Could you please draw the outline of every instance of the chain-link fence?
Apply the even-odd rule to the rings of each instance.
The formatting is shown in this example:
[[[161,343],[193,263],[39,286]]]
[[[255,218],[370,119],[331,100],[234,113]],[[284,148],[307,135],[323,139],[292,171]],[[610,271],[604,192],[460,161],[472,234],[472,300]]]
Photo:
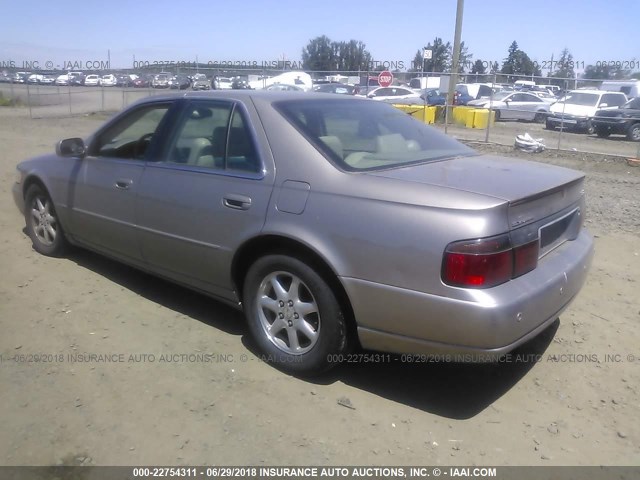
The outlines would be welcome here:
[[[577,78],[560,78],[491,74],[459,74],[455,77],[449,74],[418,72],[394,72],[391,84],[385,88],[378,83],[379,72],[305,72],[275,68],[267,69],[166,66],[139,70],[135,74],[148,79],[140,88],[108,86],[64,86],[23,83],[0,83],[0,94],[21,106],[31,118],[43,118],[69,116],[99,112],[117,111],[144,97],[167,93],[168,88],[153,88],[151,78],[162,71],[192,80],[196,74],[214,88],[231,88],[233,82],[240,87],[262,88],[283,78],[281,82],[308,89],[307,78],[315,84],[333,82],[355,85],[358,94],[404,106],[404,110],[462,140],[489,142],[512,146],[517,135],[527,133],[535,139],[540,139],[547,149],[561,149],[640,158],[640,127],[632,131],[630,122],[598,129],[598,121],[603,120],[610,125],[619,121],[595,116],[598,110],[614,109],[623,105],[628,97],[638,96],[639,81],[604,82]],[[557,102],[566,93],[572,91],[572,101]],[[121,75],[135,73],[127,69]]]

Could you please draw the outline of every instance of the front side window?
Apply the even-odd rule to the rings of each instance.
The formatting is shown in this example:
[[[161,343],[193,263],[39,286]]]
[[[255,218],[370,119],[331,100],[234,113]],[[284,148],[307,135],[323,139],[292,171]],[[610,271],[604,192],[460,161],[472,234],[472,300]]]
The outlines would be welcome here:
[[[473,150],[391,106],[383,103],[367,101],[313,100],[307,99],[278,102],[275,106],[306,138],[340,168],[351,171],[391,168],[395,168],[414,163],[421,163],[459,156],[468,156],[476,154]]]
[[[180,119],[172,142],[168,150],[165,162],[222,170],[229,170],[255,172],[259,172],[259,164],[255,147],[246,122],[240,109],[232,103],[224,102],[192,102],[187,106]]]
[[[618,94],[605,94],[602,99],[600,103],[602,104],[606,104],[610,107],[615,106],[621,106],[625,103],[625,99],[622,95]]]
[[[170,107],[170,103],[146,105],[136,109],[109,126],[99,134],[91,146],[89,154],[93,156],[137,160],[144,159],[149,146],[160,124]]]

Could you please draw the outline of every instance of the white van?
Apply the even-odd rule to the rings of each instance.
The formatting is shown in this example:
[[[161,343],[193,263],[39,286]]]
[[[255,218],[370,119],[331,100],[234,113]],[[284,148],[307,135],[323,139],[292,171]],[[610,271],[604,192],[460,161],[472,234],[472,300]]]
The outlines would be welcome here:
[[[635,98],[640,96],[640,80],[623,80],[611,81],[607,80],[603,81],[599,89],[606,91],[621,92],[625,94],[628,98]]]
[[[534,81],[524,80],[516,80],[514,84],[515,88],[524,89],[530,89],[536,86],[536,84]]]

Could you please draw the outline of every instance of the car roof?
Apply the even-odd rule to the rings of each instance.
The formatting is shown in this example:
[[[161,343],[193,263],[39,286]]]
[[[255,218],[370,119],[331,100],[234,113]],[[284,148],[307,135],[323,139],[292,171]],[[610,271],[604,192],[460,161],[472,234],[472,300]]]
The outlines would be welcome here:
[[[176,92],[167,93],[162,95],[154,95],[140,100],[135,103],[137,105],[169,100],[174,100],[178,98],[205,99],[231,99],[240,100],[246,102],[251,100],[269,103],[282,100],[301,100],[299,99],[343,101],[356,100],[352,96],[340,95],[336,95],[331,93],[315,92],[285,91],[262,90],[240,89],[233,89],[229,90],[220,90],[198,91]],[[370,101],[369,99],[359,98],[360,101]]]
[[[572,90],[566,93],[585,93],[598,94],[611,93],[615,93],[619,94],[623,92],[610,92],[602,90],[594,89],[580,89],[576,90]]]

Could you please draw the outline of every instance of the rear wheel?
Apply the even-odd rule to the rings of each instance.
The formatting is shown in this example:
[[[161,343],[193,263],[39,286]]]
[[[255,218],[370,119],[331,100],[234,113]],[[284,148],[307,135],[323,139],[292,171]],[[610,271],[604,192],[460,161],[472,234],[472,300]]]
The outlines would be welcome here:
[[[311,267],[298,259],[283,255],[268,255],[256,261],[248,271],[244,285],[243,293],[246,320],[252,336],[267,360],[281,370],[306,375],[318,374],[332,367],[336,362],[336,356],[345,351],[347,344],[346,324],[340,304],[327,282]]]
[[[608,127],[596,127],[595,130],[596,135],[601,138],[605,138],[609,137],[611,133]]]
[[[555,128],[554,124],[547,119],[545,123],[545,128],[548,130],[555,130]]]
[[[46,191],[38,185],[34,184],[27,191],[25,198],[25,219],[27,232],[32,241],[34,249],[41,254],[49,256],[58,256],[62,254],[68,245],[57,216],[55,210],[52,200]]]
[[[630,126],[627,133],[627,138],[632,141],[640,141],[640,123],[635,123]]]
[[[495,121],[499,121],[501,117],[501,115],[500,110],[494,110],[495,118],[494,116],[495,120]]]

